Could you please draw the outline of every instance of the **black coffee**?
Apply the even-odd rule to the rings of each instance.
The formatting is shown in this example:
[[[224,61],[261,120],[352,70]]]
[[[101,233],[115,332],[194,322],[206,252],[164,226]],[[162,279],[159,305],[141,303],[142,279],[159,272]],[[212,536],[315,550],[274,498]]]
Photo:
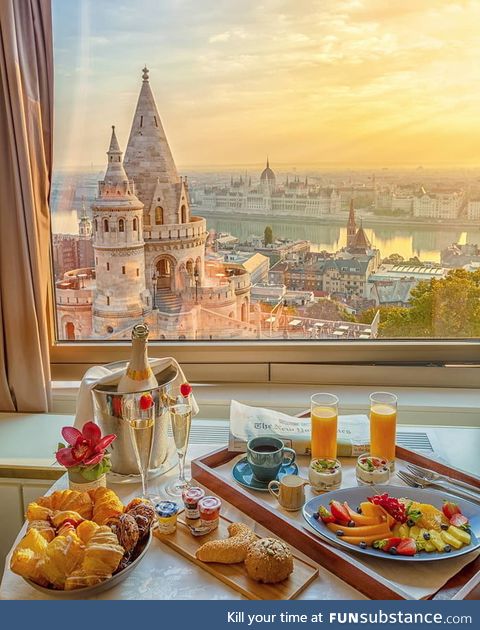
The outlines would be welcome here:
[[[275,452],[279,449],[278,448],[272,445],[259,445],[253,448],[252,450],[253,452],[262,453],[271,453]]]

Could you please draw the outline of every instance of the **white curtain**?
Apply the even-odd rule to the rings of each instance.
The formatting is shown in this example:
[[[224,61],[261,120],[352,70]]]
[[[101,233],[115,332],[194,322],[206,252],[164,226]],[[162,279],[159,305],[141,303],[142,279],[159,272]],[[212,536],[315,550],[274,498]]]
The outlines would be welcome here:
[[[46,313],[49,293],[50,255],[50,221],[48,200],[50,191],[52,160],[53,84],[52,22],[50,0],[0,0],[0,411],[48,411],[50,398],[49,338]]]

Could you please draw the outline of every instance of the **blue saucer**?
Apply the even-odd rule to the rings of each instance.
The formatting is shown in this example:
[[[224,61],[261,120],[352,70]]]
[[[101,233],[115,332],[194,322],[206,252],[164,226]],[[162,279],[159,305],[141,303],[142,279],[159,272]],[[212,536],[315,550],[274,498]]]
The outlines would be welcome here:
[[[250,464],[248,462],[246,456],[236,463],[232,471],[234,479],[241,485],[247,488],[259,491],[268,492],[268,482],[261,482],[254,477]],[[294,463],[289,465],[283,465],[280,470],[276,478],[278,480],[288,474],[298,474],[298,466]]]

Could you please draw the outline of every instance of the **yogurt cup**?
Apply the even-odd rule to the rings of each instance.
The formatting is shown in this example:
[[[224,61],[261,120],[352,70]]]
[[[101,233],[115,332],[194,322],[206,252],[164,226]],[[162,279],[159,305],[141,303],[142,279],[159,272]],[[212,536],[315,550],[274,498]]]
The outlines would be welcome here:
[[[313,489],[317,492],[335,490],[340,488],[342,477],[342,469],[340,461],[338,459],[330,458],[319,458],[311,460],[309,467],[309,481]]]
[[[391,472],[391,463],[385,458],[374,456],[369,453],[364,453],[358,457],[356,467],[356,476],[358,485],[366,485],[383,484],[388,483]]]

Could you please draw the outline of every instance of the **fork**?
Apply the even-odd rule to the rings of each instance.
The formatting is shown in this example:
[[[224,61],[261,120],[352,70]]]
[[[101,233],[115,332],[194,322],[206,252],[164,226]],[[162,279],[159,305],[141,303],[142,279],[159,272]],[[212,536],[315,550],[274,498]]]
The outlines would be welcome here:
[[[407,463],[406,466],[410,472],[426,481],[434,482],[441,481],[460,487],[470,492],[480,494],[480,489],[468,483],[435,472],[416,465]]]
[[[411,487],[423,489],[427,488],[431,486],[445,489],[449,492],[453,492],[459,496],[474,502],[480,503],[480,497],[477,495],[471,494],[467,491],[459,488],[452,488],[439,481],[428,481],[410,474],[405,471],[397,471],[397,476],[406,484]]]

